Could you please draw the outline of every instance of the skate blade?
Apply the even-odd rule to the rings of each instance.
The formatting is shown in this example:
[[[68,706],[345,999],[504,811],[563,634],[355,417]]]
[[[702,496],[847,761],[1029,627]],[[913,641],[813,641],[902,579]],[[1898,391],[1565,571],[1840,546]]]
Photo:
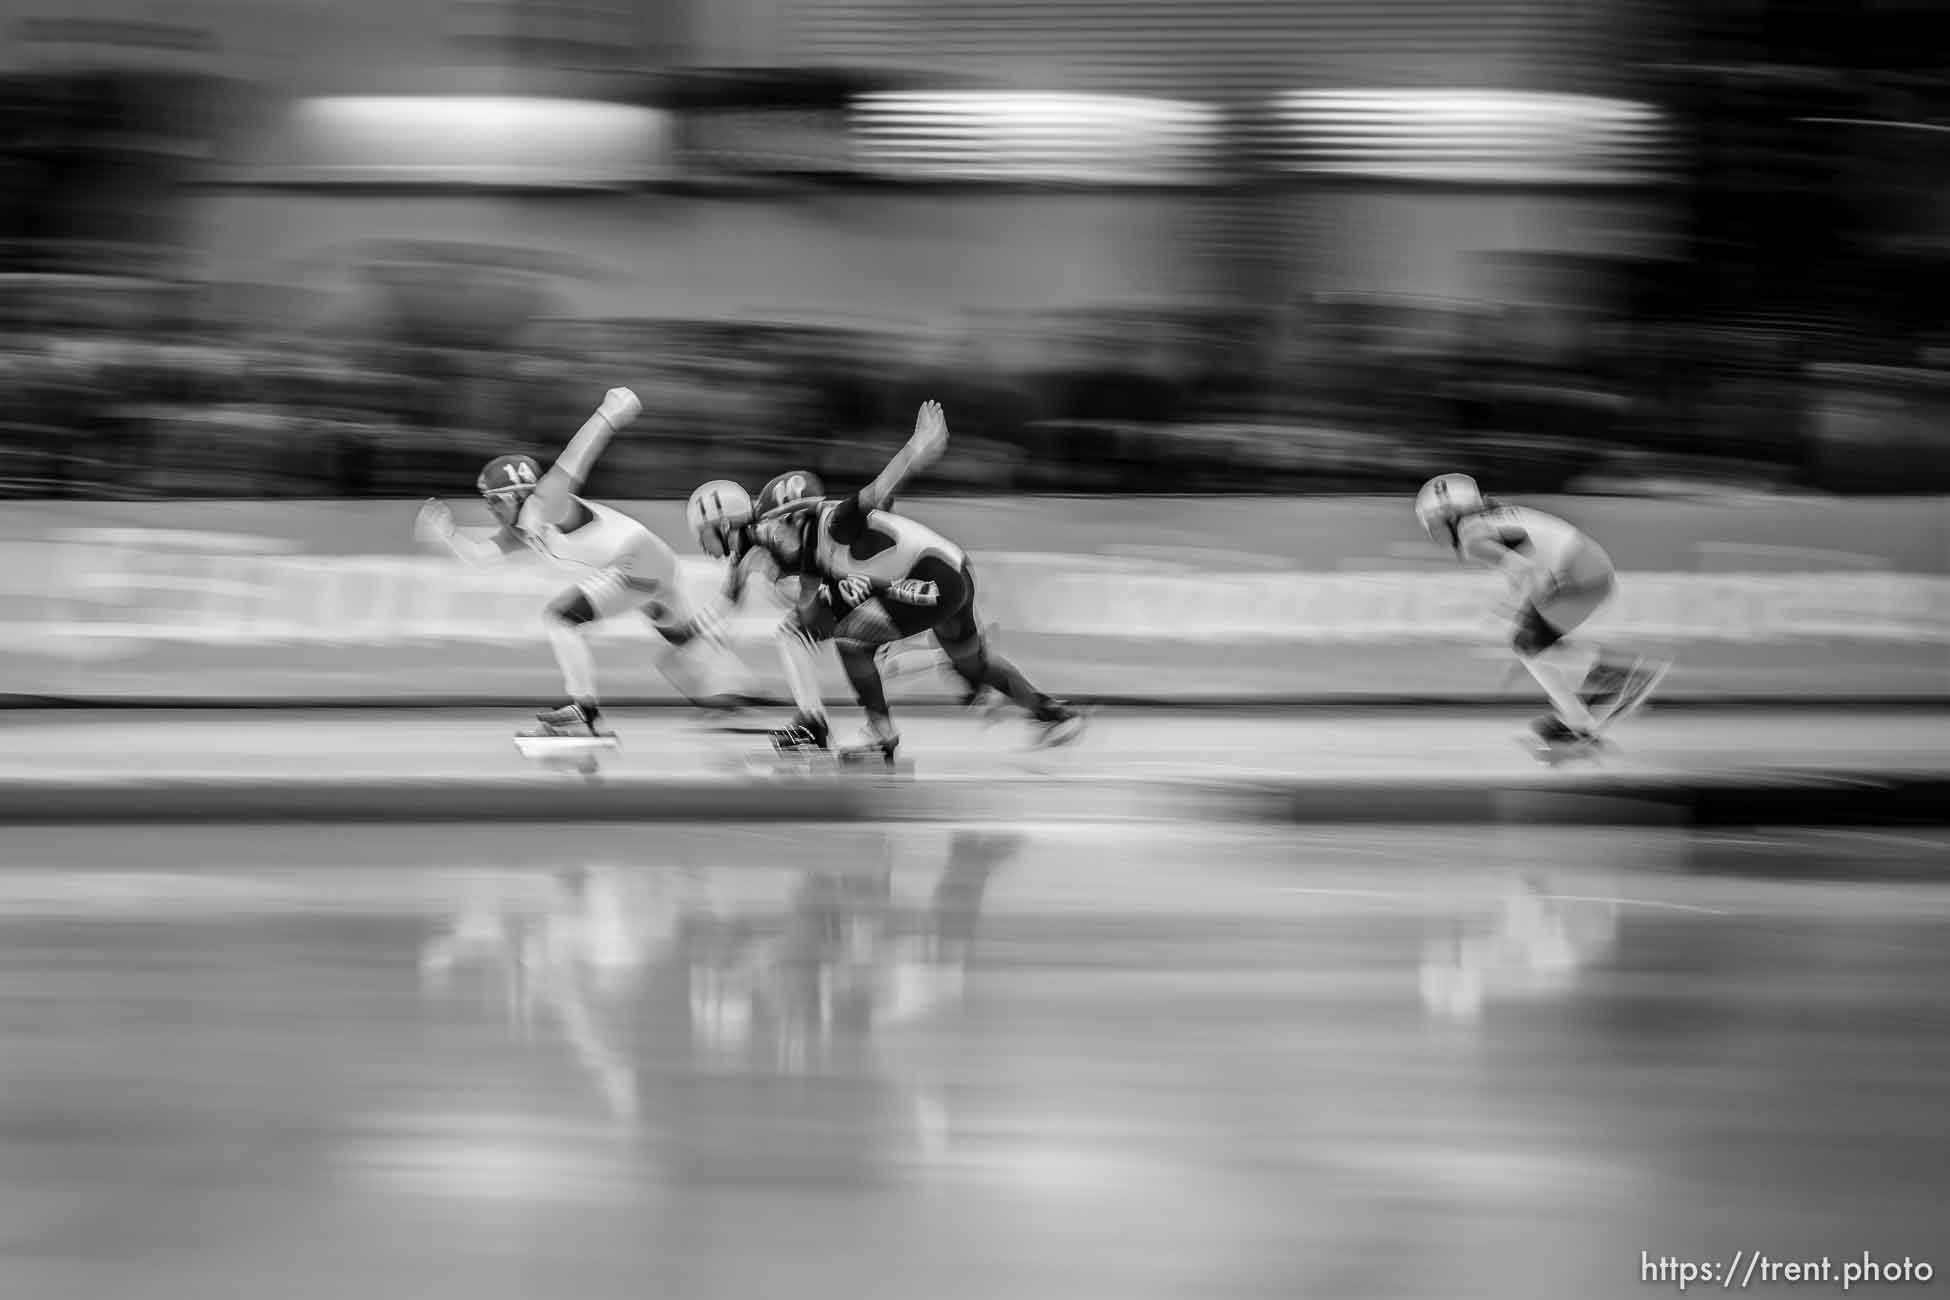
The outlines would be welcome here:
[[[897,755],[890,757],[878,751],[868,750],[858,752],[838,751],[836,755],[836,765],[843,774],[854,776],[879,774],[892,775],[914,770],[912,762]]]
[[[1517,743],[1541,763],[1553,767],[1580,761],[1599,762],[1610,746],[1602,739],[1566,744],[1556,744],[1539,740],[1531,736],[1518,736]]]
[[[748,718],[705,719],[693,724],[693,730],[705,733],[734,736],[765,736],[778,729],[776,722],[755,716]]]
[[[1041,751],[1061,748],[1076,744],[1083,736],[1087,727],[1086,715],[1079,714],[1072,718],[1048,728],[1040,729],[1031,741],[1030,750]]]
[[[620,741],[614,733],[602,733],[586,736],[566,736],[529,733],[520,733],[515,738],[516,748],[526,757],[537,759],[555,759],[586,755],[590,756],[620,750]]]
[[[890,763],[878,757],[851,758],[829,751],[807,754],[762,750],[743,755],[736,765],[750,774],[781,779],[835,779],[880,776],[911,776],[915,770],[912,760],[897,757]]]

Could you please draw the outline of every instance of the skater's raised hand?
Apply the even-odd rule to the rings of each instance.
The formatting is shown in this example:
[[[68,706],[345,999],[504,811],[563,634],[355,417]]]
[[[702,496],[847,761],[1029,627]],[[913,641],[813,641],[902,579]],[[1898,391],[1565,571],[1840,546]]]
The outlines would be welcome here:
[[[619,387],[608,390],[598,412],[613,429],[620,429],[633,422],[642,409],[641,402],[630,388]]]
[[[948,433],[945,416],[939,403],[931,400],[921,405],[913,435],[876,478],[857,495],[861,505],[870,510],[881,509],[894,499],[910,475],[924,468],[938,458],[947,445]]]
[[[631,424],[642,409],[641,402],[629,388],[618,387],[608,390],[599,407],[580,428],[537,487],[528,510],[540,522],[559,525],[572,512],[574,495],[579,492],[612,435]]]
[[[914,432],[909,443],[918,462],[927,463],[937,458],[946,447],[948,440],[948,428],[943,409],[937,401],[929,400],[922,405],[918,413]]]

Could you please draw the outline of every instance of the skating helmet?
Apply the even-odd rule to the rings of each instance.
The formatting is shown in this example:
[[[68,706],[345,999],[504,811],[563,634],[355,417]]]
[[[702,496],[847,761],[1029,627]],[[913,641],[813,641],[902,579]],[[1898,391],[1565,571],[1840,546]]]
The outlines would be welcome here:
[[[756,511],[752,499],[743,487],[729,479],[705,483],[692,493],[686,507],[687,521],[703,552],[715,558],[735,558],[742,552],[741,535],[755,521]]]
[[[527,455],[505,455],[496,458],[484,468],[477,480],[477,489],[487,501],[491,512],[503,525],[512,526],[529,496],[535,491],[541,476],[540,465]]]
[[[1421,488],[1416,499],[1415,509],[1417,518],[1426,533],[1439,544],[1452,547],[1456,544],[1455,525],[1463,516],[1485,510],[1486,503],[1474,479],[1463,474],[1445,474],[1432,479]]]
[[[824,496],[824,486],[817,475],[808,470],[792,470],[777,476],[764,486],[757,501],[757,511],[760,518],[768,518],[818,500]]]

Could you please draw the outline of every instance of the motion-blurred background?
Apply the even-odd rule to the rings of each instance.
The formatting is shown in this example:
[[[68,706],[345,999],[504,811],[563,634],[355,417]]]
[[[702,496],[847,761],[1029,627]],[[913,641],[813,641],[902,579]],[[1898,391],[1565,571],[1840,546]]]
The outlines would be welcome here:
[[[1945,1285],[1950,897],[1941,886],[1950,762],[1950,67],[1923,0],[0,0],[0,647],[0,1289],[4,1300],[844,1297],[848,1300],[1577,1300],[1677,1290],[1655,1261],[1833,1260]],[[1032,759],[958,711],[931,672],[893,686],[919,777],[847,788],[743,779],[751,737],[704,736],[653,668],[647,623],[606,626],[601,681],[626,746],[593,783],[524,768],[507,733],[562,697],[539,617],[561,574],[467,568],[413,546],[416,497],[465,498],[492,454],[551,455],[616,384],[646,404],[589,484],[677,545],[701,595],[722,577],[684,534],[680,502],[702,480],[814,468],[838,488],[877,470],[926,397],[945,403],[956,437],[913,509],[972,553],[999,645],[1052,693],[1109,702],[1080,747]],[[1599,635],[1674,653],[1678,666],[1603,769],[1547,773],[1507,742],[1537,693],[1514,674],[1493,573],[1464,574],[1415,527],[1415,486],[1447,470],[1563,511],[1617,559],[1622,586]],[[733,628],[760,696],[787,699],[763,612]],[[1412,709],[1247,710],[1358,698]]]
[[[0,0],[0,494],[22,497],[395,497],[458,492],[491,453],[557,445],[613,383],[644,395],[646,431],[616,445],[591,488],[601,496],[671,499],[709,476],[760,478],[792,462],[843,480],[873,469],[922,396],[944,400],[960,441],[928,489],[956,493],[1400,493],[1437,470],[1467,468],[1506,493],[1938,493],[1949,487],[1950,79],[1923,0],[408,0]]]

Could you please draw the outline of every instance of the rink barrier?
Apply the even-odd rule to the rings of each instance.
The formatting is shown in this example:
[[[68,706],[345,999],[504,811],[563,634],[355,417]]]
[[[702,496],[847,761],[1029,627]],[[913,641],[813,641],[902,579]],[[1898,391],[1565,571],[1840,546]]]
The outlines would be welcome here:
[[[415,502],[10,503],[0,532],[0,688],[16,695],[71,701],[229,703],[493,701],[553,702],[560,689],[539,614],[572,577],[531,564],[476,570],[416,549],[410,539]],[[1531,699],[1535,689],[1512,676],[1495,575],[1460,568],[1419,534],[1406,501],[1368,499],[1083,498],[914,501],[908,509],[965,545],[975,562],[983,617],[999,625],[1000,646],[1050,691],[1072,697],[1219,701]],[[1743,497],[1689,502],[1596,498],[1536,501],[1592,529],[1621,567],[1619,598],[1591,629],[1599,636],[1674,653],[1679,663],[1663,691],[1668,700],[1950,699],[1950,505],[1943,498],[1848,500]],[[619,704],[677,700],[649,665],[654,633],[635,621],[602,630],[597,655],[606,695]],[[725,688],[776,700],[786,696],[770,637],[781,610],[762,606],[734,620],[730,636],[748,669]],[[680,503],[622,503],[688,554]],[[928,667],[891,685],[895,701],[943,698],[942,678]],[[703,555],[684,554],[682,579],[700,602],[710,597],[720,573]],[[826,688],[845,690],[837,665],[827,664]]]
[[[1817,776],[1637,777],[1559,774],[1532,781],[1504,782],[1387,778],[1208,783],[1189,781],[910,780],[873,777],[758,783],[576,779],[303,781],[289,778],[0,782],[0,824],[422,823],[909,822],[1215,821],[1229,824],[1592,825],[1682,828],[1756,826],[1950,826],[1950,773],[1841,778]]]

